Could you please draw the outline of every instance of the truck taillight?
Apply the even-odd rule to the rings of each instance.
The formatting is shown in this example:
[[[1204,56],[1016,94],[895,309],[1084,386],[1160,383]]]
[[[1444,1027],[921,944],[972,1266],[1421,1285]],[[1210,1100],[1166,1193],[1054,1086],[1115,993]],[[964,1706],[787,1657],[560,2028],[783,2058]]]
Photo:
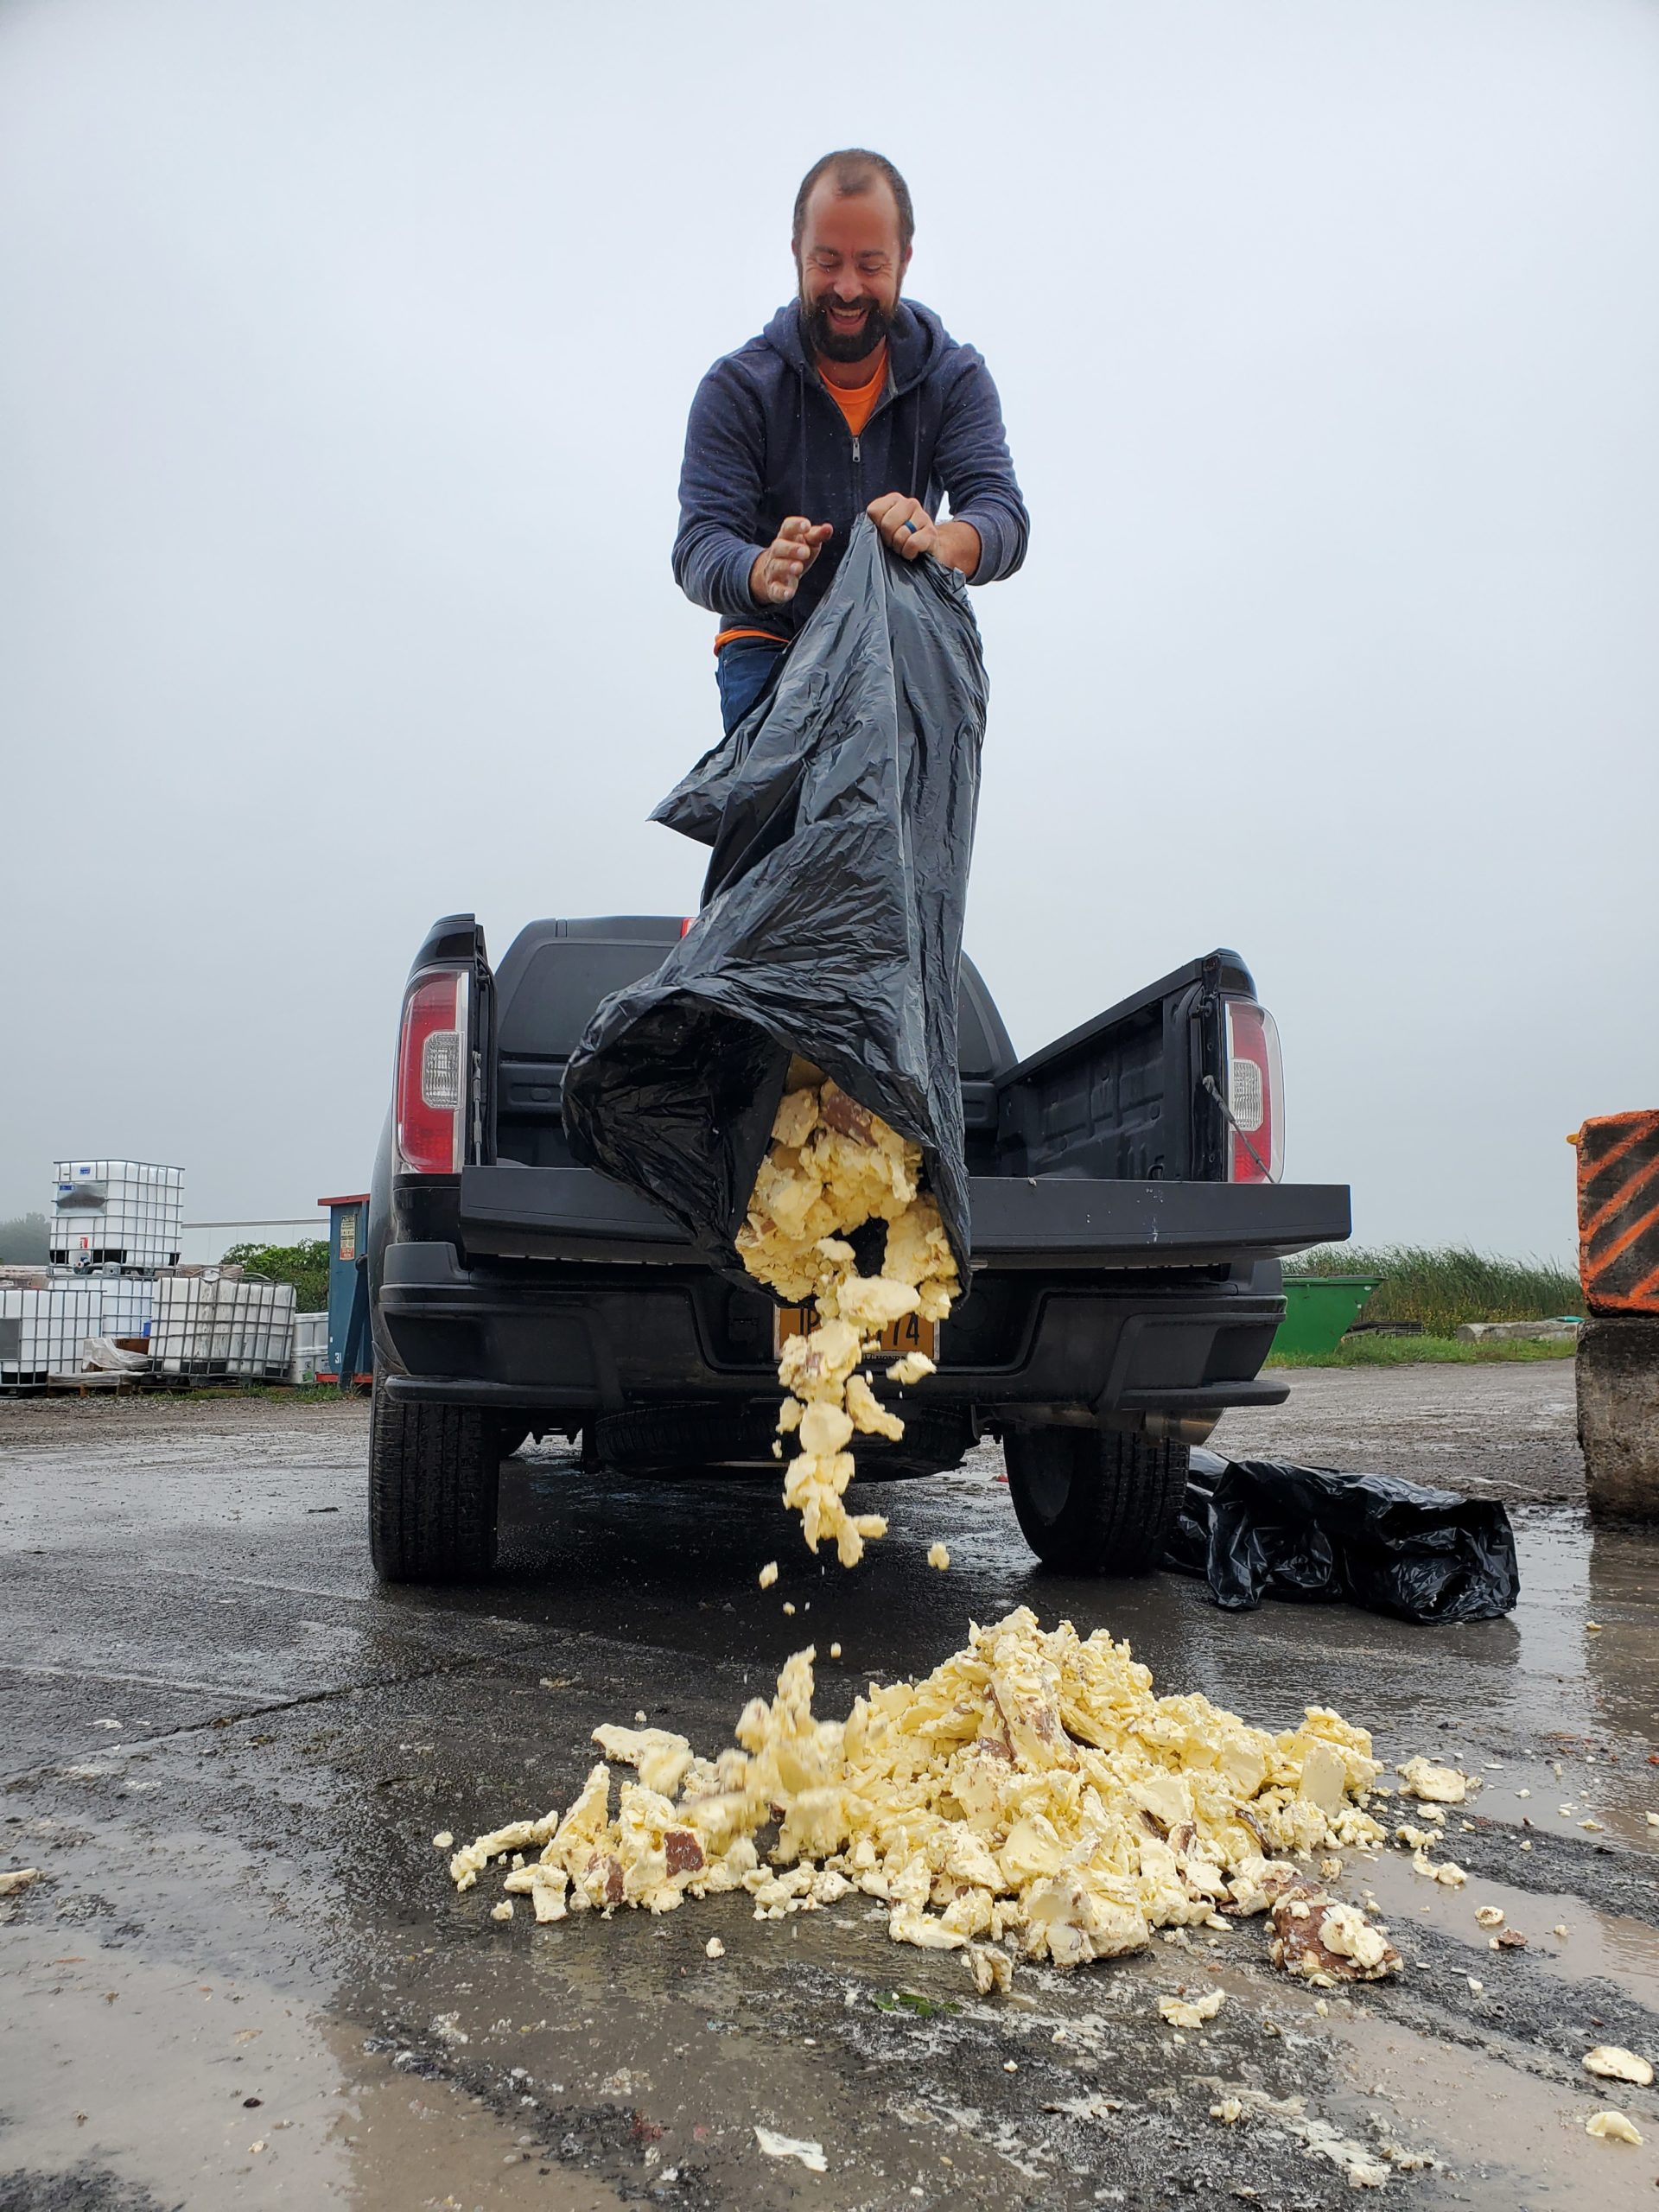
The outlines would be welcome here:
[[[1281,1054],[1277,1027],[1269,1012],[1250,1000],[1226,999],[1226,1101],[1228,1110],[1228,1179],[1236,1182],[1278,1182],[1283,1165],[1283,1090]]]
[[[397,1056],[395,1106],[397,1143],[403,1171],[419,1174],[454,1173],[464,1165],[467,1116],[467,1042],[468,978],[464,971],[444,969],[416,976],[406,991]]]

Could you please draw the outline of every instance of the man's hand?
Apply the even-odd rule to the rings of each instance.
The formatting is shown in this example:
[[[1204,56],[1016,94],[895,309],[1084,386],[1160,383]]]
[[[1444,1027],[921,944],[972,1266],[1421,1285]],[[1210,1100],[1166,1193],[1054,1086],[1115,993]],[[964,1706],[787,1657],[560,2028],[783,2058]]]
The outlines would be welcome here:
[[[935,524],[920,501],[904,495],[891,493],[871,502],[866,512],[876,525],[889,550],[912,562],[927,553],[970,579],[978,567],[982,549],[978,533],[970,524],[953,521],[940,524]]]
[[[831,524],[811,524],[805,517],[785,518],[772,543],[753,563],[749,579],[750,595],[758,604],[784,605],[794,599],[803,575],[816,559],[822,546],[832,534]]]

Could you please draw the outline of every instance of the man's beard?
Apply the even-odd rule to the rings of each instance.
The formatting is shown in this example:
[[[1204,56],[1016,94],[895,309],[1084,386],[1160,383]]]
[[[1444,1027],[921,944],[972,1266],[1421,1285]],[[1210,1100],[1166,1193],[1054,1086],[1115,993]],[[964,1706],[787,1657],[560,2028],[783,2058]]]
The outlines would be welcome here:
[[[856,334],[842,334],[834,329],[828,318],[831,296],[826,296],[815,303],[802,300],[802,312],[810,346],[823,358],[840,363],[859,362],[873,354],[889,335],[894,312],[868,296],[853,303],[866,309],[866,321]]]

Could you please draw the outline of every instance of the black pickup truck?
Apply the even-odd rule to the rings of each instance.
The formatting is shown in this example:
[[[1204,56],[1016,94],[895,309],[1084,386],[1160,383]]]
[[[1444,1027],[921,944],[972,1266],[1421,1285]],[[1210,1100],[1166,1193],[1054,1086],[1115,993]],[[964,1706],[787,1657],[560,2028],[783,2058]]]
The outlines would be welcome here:
[[[1283,1105],[1276,1033],[1239,957],[1220,950],[1181,968],[1021,1061],[976,969],[961,966],[960,1057],[972,1200],[973,1281],[941,1331],[937,1374],[904,1393],[904,1440],[860,1440],[860,1474],[880,1479],[951,1468],[978,1436],[1001,1437],[1019,1525],[1044,1562],[1077,1573],[1135,1573],[1157,1564],[1184,1491],[1187,1455],[1227,1407],[1280,1402],[1285,1386],[1258,1373],[1282,1313],[1281,1256],[1350,1232],[1347,1188],[1281,1183]],[[529,1436],[562,1431],[615,1480],[666,1470],[764,1471],[773,1478],[777,1305],[702,1262],[675,1222],[635,1193],[570,1162],[561,1120],[563,1067],[599,1001],[655,969],[685,925],[655,916],[541,920],[524,928],[493,973],[473,917],[438,921],[416,956],[404,997],[391,1106],[372,1181],[369,1244],[375,1376],[371,1450],[371,1535],[377,1572],[391,1581],[480,1577],[493,1565],[499,1465]]]

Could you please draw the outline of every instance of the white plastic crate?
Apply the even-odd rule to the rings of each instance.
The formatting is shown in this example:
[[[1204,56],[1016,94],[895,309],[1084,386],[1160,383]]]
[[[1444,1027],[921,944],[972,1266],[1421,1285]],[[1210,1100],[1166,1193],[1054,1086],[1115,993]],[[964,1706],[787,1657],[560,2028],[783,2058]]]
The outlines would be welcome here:
[[[49,1230],[49,1248],[54,1262],[69,1266],[112,1262],[129,1267],[157,1268],[176,1262],[181,1242],[182,1169],[128,1160],[58,1161],[55,1197]]]
[[[296,1385],[313,1383],[319,1370],[327,1366],[327,1354],[328,1314],[326,1311],[313,1313],[297,1313],[295,1317],[294,1348],[289,1380]]]
[[[94,1289],[55,1285],[41,1290],[0,1288],[0,1389],[12,1389],[44,1384],[51,1375],[78,1372],[81,1363],[81,1347],[87,1338],[101,1332],[102,1298]]]
[[[116,1338],[136,1338],[147,1337],[150,1327],[156,1285],[152,1279],[113,1275],[94,1280],[91,1287],[99,1296],[101,1310],[100,1325],[96,1333]]]
[[[239,1276],[230,1280],[211,1274],[162,1277],[155,1282],[150,1336],[151,1364],[162,1375],[199,1379],[286,1380],[292,1357],[296,1297],[294,1287]]]

